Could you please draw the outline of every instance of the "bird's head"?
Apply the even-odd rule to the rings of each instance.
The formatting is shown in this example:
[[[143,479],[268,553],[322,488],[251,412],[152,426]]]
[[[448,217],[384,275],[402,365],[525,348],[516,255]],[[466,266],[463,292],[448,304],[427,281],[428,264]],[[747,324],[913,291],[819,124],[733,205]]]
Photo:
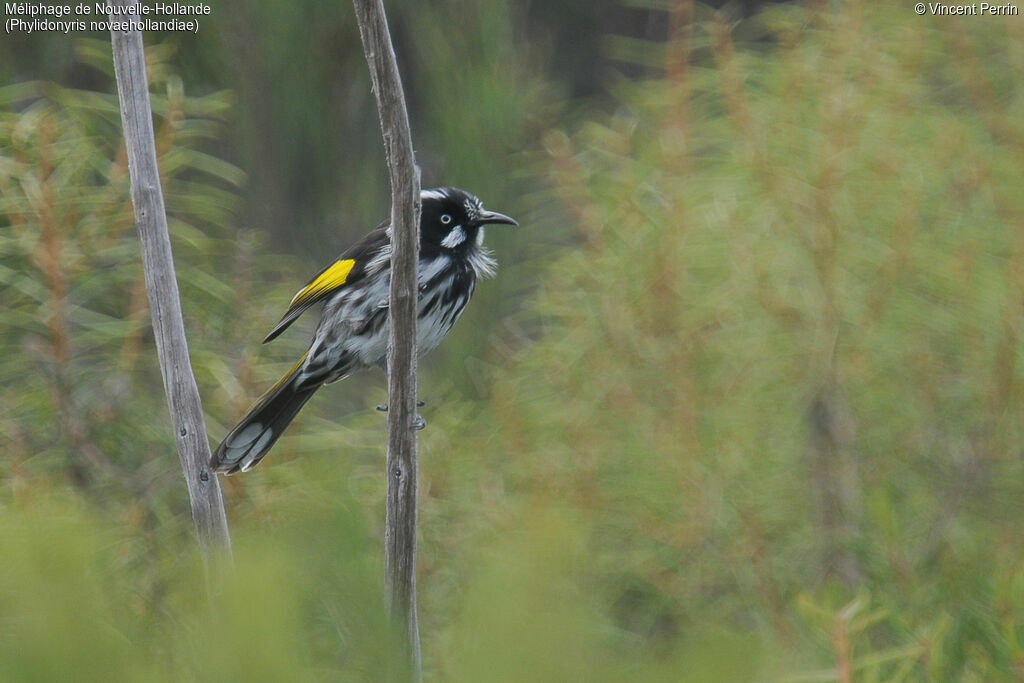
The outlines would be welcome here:
[[[421,194],[421,240],[426,243],[435,244],[450,250],[463,249],[471,245],[477,245],[482,237],[482,227],[488,224],[500,224],[519,225],[512,217],[485,209],[480,199],[469,193],[456,188],[447,187],[425,190]]]

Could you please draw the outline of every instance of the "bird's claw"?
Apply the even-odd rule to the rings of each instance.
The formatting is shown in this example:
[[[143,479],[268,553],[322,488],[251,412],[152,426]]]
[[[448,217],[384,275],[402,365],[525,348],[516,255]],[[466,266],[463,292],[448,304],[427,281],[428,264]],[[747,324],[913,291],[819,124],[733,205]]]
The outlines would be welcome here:
[[[388,403],[381,403],[376,406],[376,410],[382,412],[388,412]],[[416,400],[416,407],[419,408],[425,406],[425,401],[421,400]]]
[[[421,415],[417,413],[411,425],[412,428],[417,431],[423,430],[426,426],[426,421]],[[384,412],[388,412],[388,408],[387,404],[380,404],[375,408],[379,411]],[[421,407],[425,404],[421,401],[417,401],[417,407]]]

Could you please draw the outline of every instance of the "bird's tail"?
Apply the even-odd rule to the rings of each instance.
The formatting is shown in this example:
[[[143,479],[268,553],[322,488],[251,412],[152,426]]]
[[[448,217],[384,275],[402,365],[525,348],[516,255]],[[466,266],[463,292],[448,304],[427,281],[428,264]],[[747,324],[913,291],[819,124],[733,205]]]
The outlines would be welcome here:
[[[228,434],[213,454],[210,465],[212,471],[230,474],[247,471],[259,463],[308,400],[321,385],[317,383],[310,386],[300,386],[298,381],[299,371],[306,359],[305,354],[280,380],[263,395],[249,412]]]

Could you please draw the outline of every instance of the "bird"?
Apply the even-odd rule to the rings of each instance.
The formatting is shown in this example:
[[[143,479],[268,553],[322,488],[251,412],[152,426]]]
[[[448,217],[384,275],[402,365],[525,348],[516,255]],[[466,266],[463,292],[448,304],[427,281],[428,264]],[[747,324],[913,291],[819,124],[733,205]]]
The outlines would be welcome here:
[[[231,429],[211,456],[210,469],[227,475],[250,470],[263,459],[301,409],[321,386],[343,379],[358,369],[377,366],[385,371],[389,327],[388,310],[391,263],[391,227],[387,219],[323,269],[295,294],[283,316],[262,341],[266,344],[279,336],[301,315],[320,301],[324,303],[320,320],[306,353],[272,386],[261,396],[240,422]],[[437,347],[460,317],[473,294],[479,279],[495,276],[497,263],[489,249],[483,245],[485,226],[495,224],[518,226],[517,221],[507,215],[485,209],[479,197],[453,186],[422,190],[418,274],[417,348],[420,355]]]

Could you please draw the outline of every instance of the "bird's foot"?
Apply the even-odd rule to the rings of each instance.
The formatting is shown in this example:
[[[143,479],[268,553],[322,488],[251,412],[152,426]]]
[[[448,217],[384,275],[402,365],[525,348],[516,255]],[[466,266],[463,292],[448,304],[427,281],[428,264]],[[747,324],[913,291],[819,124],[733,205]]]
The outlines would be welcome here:
[[[419,431],[424,429],[426,426],[426,421],[421,415],[417,413],[414,418],[411,427],[415,430]],[[388,408],[387,404],[380,404],[375,408],[381,412],[388,412]],[[417,401],[417,407],[422,407],[425,403],[422,401]]]
[[[388,412],[388,407],[387,403],[383,403],[376,406],[376,410],[382,412]],[[425,401],[421,400],[416,400],[416,406],[417,408],[425,406]]]

